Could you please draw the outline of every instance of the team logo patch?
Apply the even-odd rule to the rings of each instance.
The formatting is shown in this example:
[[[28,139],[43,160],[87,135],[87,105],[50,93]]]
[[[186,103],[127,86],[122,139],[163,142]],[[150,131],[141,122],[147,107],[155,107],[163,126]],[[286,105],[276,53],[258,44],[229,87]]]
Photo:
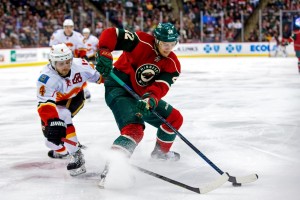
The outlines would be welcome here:
[[[46,92],[45,86],[43,85],[42,85],[39,90],[39,94],[42,96],[44,96]]]
[[[42,82],[42,83],[46,84],[48,80],[50,77],[44,74],[43,74],[39,77],[38,81]]]
[[[158,66],[151,64],[145,64],[141,66],[136,70],[136,78],[137,84],[143,87],[144,86],[146,86],[151,82],[155,75],[159,74],[160,72],[160,70]]]
[[[82,78],[80,73],[76,73],[74,76],[74,78],[72,80],[73,84],[79,83],[82,82]]]

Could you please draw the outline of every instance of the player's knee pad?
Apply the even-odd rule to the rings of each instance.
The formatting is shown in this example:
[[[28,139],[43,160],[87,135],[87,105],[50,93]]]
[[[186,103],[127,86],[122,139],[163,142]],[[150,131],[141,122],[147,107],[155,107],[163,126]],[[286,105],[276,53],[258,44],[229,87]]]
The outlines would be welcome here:
[[[137,143],[139,143],[142,139],[144,134],[143,129],[144,131],[144,126],[141,124],[131,124],[127,125],[121,129],[121,135],[125,135],[130,137]]]
[[[166,121],[168,121],[176,130],[180,130],[179,129],[181,126],[183,122],[183,117],[179,111],[176,109],[174,107],[171,113],[166,119]],[[170,132],[174,132],[165,124],[164,125],[163,123],[162,128]]]

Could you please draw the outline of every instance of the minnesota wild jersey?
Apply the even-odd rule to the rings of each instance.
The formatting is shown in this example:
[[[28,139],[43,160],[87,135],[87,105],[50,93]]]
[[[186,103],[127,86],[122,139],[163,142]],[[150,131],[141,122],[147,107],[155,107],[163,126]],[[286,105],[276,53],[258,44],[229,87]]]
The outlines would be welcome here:
[[[101,34],[99,41],[99,48],[105,48],[111,51],[116,50],[123,50],[123,52],[118,60],[114,64],[115,68],[129,75],[134,91],[141,96],[147,92],[150,93],[159,100],[166,95],[171,86],[176,80],[180,74],[181,70],[180,64],[176,55],[172,52],[166,57],[161,56],[155,46],[155,37],[143,32],[137,32],[133,33],[123,29],[113,28],[109,28]]]

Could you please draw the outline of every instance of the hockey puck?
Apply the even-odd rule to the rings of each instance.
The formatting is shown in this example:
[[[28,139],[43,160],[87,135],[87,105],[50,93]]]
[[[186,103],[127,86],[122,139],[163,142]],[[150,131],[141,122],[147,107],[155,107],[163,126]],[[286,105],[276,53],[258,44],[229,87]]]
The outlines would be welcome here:
[[[231,184],[235,187],[239,187],[243,185],[240,183],[233,183]]]

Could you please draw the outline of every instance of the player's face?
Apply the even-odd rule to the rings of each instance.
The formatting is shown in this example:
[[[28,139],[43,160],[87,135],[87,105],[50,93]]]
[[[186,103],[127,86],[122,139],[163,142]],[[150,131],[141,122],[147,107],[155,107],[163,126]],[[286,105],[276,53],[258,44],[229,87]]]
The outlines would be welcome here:
[[[57,72],[62,76],[66,76],[69,72],[71,68],[72,60],[73,59],[68,59],[70,60],[60,61],[56,61],[55,67]]]
[[[68,36],[70,36],[72,34],[73,30],[74,27],[72,26],[64,26],[64,33]]]
[[[176,45],[176,42],[167,42],[159,41],[158,45],[158,49],[161,55],[165,57],[167,57],[171,52]]]
[[[89,33],[83,33],[84,38],[87,39],[89,37]]]

